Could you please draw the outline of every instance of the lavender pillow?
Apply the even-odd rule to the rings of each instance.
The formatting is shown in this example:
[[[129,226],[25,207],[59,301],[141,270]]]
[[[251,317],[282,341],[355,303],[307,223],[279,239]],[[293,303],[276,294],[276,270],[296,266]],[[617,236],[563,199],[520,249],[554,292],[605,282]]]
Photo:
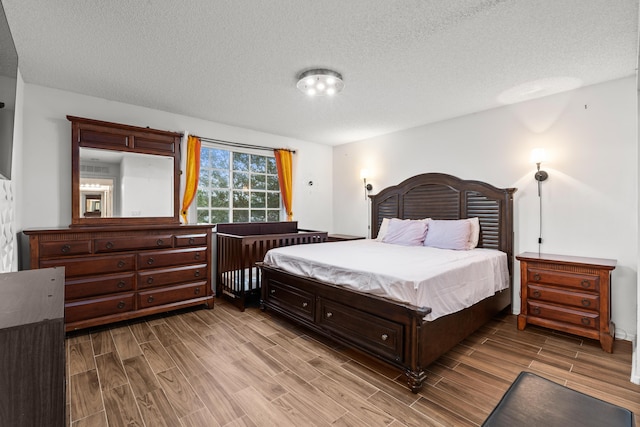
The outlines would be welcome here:
[[[424,246],[428,246],[445,249],[464,250],[469,249],[469,241],[471,230],[471,223],[467,220],[432,220],[429,223],[429,229],[424,242]]]
[[[387,231],[382,240],[383,243],[395,244],[409,246],[419,246],[423,245],[428,226],[428,222],[420,220],[403,220],[395,218],[390,219]]]

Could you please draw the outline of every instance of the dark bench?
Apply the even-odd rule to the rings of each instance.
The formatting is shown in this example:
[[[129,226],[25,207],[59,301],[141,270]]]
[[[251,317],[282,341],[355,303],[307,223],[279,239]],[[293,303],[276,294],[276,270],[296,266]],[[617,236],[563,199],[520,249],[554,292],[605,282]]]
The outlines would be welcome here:
[[[531,373],[527,372],[521,372],[489,416],[482,425],[488,427],[500,427],[525,426],[529,427],[582,426],[605,426],[609,427],[622,426],[634,426],[634,414],[628,410],[563,386]]]

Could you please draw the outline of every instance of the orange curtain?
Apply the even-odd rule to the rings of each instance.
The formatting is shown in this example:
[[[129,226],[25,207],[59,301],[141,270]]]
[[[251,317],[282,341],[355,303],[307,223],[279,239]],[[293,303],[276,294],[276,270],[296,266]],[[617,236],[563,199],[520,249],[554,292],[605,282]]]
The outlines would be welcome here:
[[[293,221],[292,202],[292,152],[284,149],[276,149],[274,152],[276,161],[278,176],[280,190],[287,217],[287,221]]]
[[[181,212],[182,219],[185,224],[188,223],[187,216],[187,210],[191,204],[196,194],[198,185],[200,162],[200,155],[201,141],[198,137],[189,135],[187,143],[186,176],[186,181]]]

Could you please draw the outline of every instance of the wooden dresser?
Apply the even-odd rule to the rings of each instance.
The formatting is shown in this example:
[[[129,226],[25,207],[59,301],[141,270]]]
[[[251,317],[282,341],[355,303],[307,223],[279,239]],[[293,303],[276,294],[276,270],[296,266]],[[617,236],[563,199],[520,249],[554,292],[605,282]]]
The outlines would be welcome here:
[[[82,227],[66,229],[38,230],[27,230],[23,232],[29,239],[31,269],[59,266],[65,267],[65,330],[69,331],[138,317],[190,306],[205,305],[212,309],[214,300],[211,284],[211,226],[110,226],[106,227]]]
[[[607,352],[612,353],[615,328],[611,321],[610,296],[610,275],[616,264],[616,260],[532,253],[526,252],[515,257],[520,261],[521,273],[521,309],[518,319],[518,329],[523,330],[528,323],[599,340],[603,349]]]

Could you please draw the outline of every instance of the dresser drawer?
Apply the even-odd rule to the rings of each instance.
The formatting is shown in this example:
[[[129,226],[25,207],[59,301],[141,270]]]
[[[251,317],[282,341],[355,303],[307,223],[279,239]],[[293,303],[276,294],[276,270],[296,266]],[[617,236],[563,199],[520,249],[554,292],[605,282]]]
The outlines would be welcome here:
[[[40,243],[39,249],[40,257],[44,258],[53,257],[60,257],[76,255],[83,255],[91,253],[91,241],[87,240],[80,241],[52,242],[46,242]]]
[[[206,262],[208,256],[206,247],[201,247],[197,248],[193,248],[146,252],[138,254],[138,270],[169,266],[174,265],[201,263]]]
[[[532,268],[527,269],[527,280],[529,284],[534,283],[549,284],[562,286],[583,291],[595,292],[599,292],[599,277],[596,275],[578,274],[559,271],[554,271]]]
[[[598,294],[583,293],[574,291],[567,291],[562,289],[528,284],[527,288],[528,290],[528,298],[532,300],[537,300],[555,303],[562,305],[568,305],[590,310],[599,310],[600,299]]]
[[[192,266],[171,268],[163,269],[147,270],[137,274],[137,281],[138,289],[163,286],[180,283],[199,281],[203,280],[207,280],[208,269],[206,264]]]
[[[138,308],[144,308],[167,304],[207,296],[207,282],[197,282],[199,283],[182,285],[145,291],[138,294]]]
[[[180,235],[174,236],[175,242],[175,247],[198,246],[205,246],[207,243],[207,234],[190,234],[188,235]]]
[[[162,248],[167,248],[172,247],[173,241],[173,236],[169,234],[167,235],[139,236],[119,237],[94,239],[94,244],[95,252],[97,253],[112,252],[147,249]]]
[[[320,313],[318,321],[319,325],[337,335],[342,336],[361,347],[377,354],[382,354],[398,362],[402,362],[403,338],[403,329],[402,325],[381,318],[332,301],[320,299]]]
[[[313,294],[292,287],[278,281],[270,280],[268,283],[262,282],[264,298],[269,300],[270,303],[280,307],[287,311],[287,314],[292,314],[298,317],[311,321],[314,319],[315,305],[315,299]]]
[[[107,273],[113,273],[131,271],[135,270],[135,255],[119,255],[94,257],[63,259],[41,261],[40,266],[42,268],[61,266],[65,267],[65,274],[66,278],[87,275],[95,275]]]
[[[109,275],[105,275],[97,277],[72,279],[67,279],[65,286],[65,297],[66,301],[101,295],[118,293],[119,292],[126,292],[134,290],[135,273],[131,272],[126,274]]]
[[[65,303],[65,323],[70,323],[109,315],[118,314],[134,310],[134,293],[127,293],[114,296],[110,296],[97,299],[82,300]]]
[[[527,311],[529,316],[547,319],[579,326],[583,328],[594,329],[599,329],[599,313],[595,311],[580,310],[569,307],[559,306],[550,304],[546,304],[542,302],[533,300],[527,300]]]

